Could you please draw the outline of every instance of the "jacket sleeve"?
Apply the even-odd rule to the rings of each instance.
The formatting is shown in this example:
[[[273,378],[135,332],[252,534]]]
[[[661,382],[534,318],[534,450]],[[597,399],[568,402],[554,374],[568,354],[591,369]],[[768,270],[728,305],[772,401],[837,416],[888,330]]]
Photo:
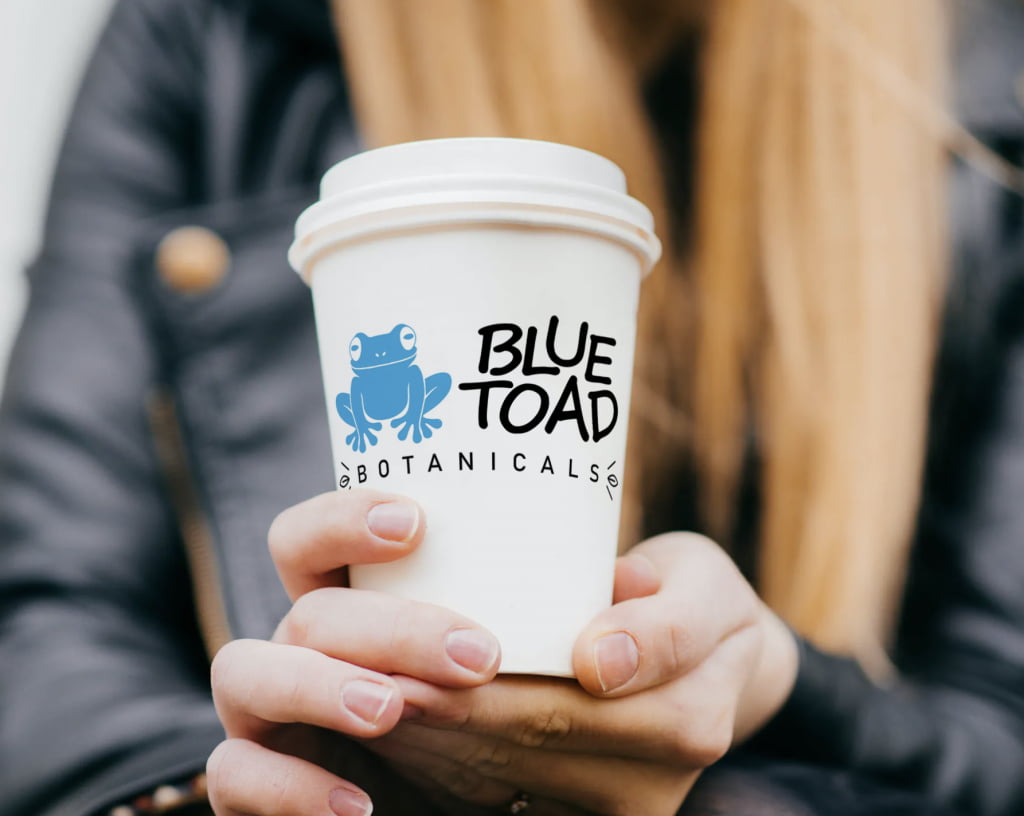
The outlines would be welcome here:
[[[1016,197],[961,167],[956,179],[957,272],[952,285],[936,385],[927,480],[896,657],[901,675],[885,688],[872,683],[853,661],[828,655],[803,642],[798,682],[788,703],[750,747],[770,753],[855,769],[887,782],[923,792],[933,800],[979,816],[1008,816],[1024,812],[1024,214]]]
[[[145,411],[146,398],[159,377],[159,363],[143,309],[133,293],[133,234],[146,216],[184,202],[189,182],[179,125],[188,118],[190,76],[198,69],[188,48],[190,20],[172,18],[172,7],[197,9],[201,4],[128,0],[117,4],[86,75],[59,160],[41,255],[31,271],[29,307],[11,358],[0,420],[0,787],[3,813],[13,816],[87,816],[163,782],[197,772],[222,734],[210,699],[207,662],[197,633],[185,561],[173,518],[167,508]]]

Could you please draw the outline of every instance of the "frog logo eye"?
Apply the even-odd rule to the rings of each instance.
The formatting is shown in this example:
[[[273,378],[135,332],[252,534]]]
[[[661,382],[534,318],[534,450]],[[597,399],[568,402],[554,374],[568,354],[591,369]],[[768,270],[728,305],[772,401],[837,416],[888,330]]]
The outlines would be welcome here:
[[[356,336],[352,340],[349,347],[350,357],[353,362],[358,362],[362,354],[362,342],[360,337]]]
[[[412,328],[406,325],[399,326],[399,337],[402,348],[407,351],[412,350],[416,344],[416,333]]]

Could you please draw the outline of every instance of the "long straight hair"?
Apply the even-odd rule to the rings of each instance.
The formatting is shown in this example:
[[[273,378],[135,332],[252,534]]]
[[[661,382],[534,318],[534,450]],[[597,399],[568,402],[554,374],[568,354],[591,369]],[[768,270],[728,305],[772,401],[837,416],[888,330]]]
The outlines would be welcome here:
[[[796,629],[826,647],[854,654],[871,667],[882,666],[904,575],[920,487],[934,342],[944,279],[944,167],[940,142],[863,64],[874,60],[941,104],[944,69],[944,21],[939,0],[645,0],[332,0],[358,122],[368,145],[447,136],[494,135],[544,139],[576,145],[609,157],[625,170],[632,192],[651,207],[668,252],[642,290],[622,538],[634,543],[681,471],[695,470],[705,525],[726,548],[732,544],[740,483],[755,461],[761,496],[757,581],[762,597]],[[644,82],[666,44],[665,33],[695,26],[701,63],[694,212],[671,213],[660,155],[674,147],[660,144],[643,96]],[[694,238],[685,244],[673,233],[679,222],[691,225]]]

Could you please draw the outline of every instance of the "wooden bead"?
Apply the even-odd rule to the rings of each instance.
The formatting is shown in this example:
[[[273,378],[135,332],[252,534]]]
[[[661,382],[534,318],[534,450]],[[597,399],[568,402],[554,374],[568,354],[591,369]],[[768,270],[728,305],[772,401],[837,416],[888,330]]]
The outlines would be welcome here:
[[[230,263],[230,253],[226,243],[220,236],[205,227],[193,226],[184,226],[171,231],[162,240],[156,249],[155,264],[160,278],[168,288],[181,294],[199,294],[210,290],[218,285],[226,276]]]

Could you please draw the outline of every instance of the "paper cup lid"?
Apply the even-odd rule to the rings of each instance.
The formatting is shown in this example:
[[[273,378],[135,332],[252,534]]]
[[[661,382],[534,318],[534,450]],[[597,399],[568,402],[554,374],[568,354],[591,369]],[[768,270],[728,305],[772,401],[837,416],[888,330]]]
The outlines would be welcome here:
[[[367,151],[338,163],[323,176],[319,201],[300,214],[288,256],[291,266],[307,280],[312,259],[329,247],[380,232],[467,223],[496,223],[556,227],[586,231],[618,241],[637,252],[645,274],[660,257],[661,246],[653,231],[653,216],[647,207],[627,194],[625,176],[615,163],[587,150],[544,141],[497,138],[456,138],[406,143]]]

